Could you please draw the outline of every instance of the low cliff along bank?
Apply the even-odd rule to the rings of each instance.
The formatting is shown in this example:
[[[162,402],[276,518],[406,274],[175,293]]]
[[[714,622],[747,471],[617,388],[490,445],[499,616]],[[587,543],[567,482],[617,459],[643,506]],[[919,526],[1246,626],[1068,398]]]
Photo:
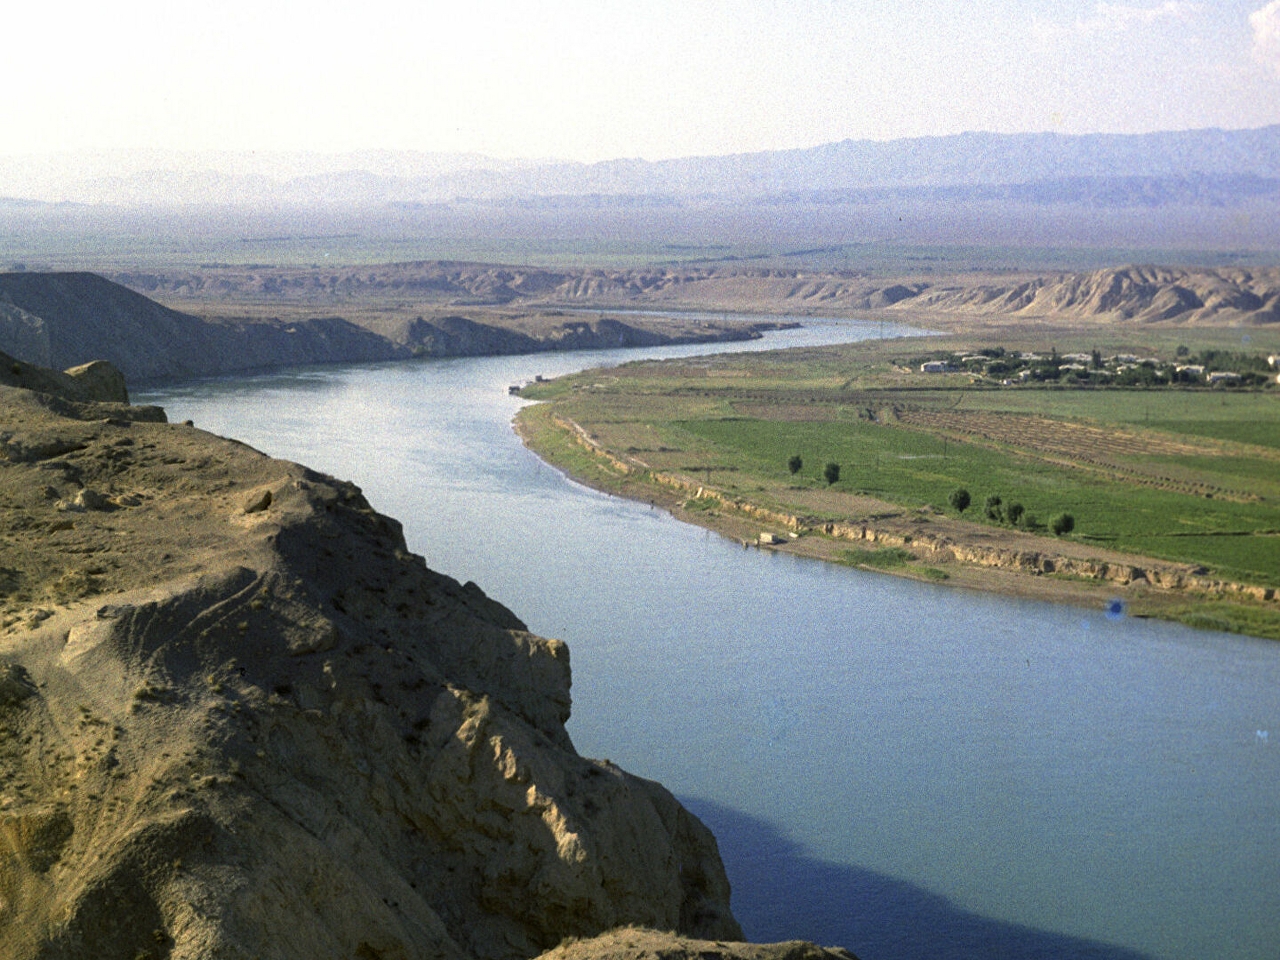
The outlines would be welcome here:
[[[185,425],[167,424],[160,409],[97,401],[73,378],[47,372],[37,391],[14,385],[38,372],[5,356],[0,366],[0,956],[7,960],[182,958],[523,959],[567,943],[594,956],[846,957],[801,943],[764,948],[742,944],[714,837],[661,786],[576,754],[564,727],[570,711],[569,652],[563,643],[530,635],[518,618],[472,584],[460,585],[407,551],[398,523],[373,511],[356,487]],[[637,932],[592,946],[590,938],[628,924],[676,933]]]

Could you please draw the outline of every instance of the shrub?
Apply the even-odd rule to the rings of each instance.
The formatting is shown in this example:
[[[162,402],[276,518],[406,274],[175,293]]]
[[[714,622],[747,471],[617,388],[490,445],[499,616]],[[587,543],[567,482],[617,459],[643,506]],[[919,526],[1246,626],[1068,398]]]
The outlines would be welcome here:
[[[991,495],[986,498],[984,506],[984,513],[987,518],[1000,522],[1004,520],[1004,515],[1002,505],[1002,498],[998,495]]]
[[[1054,534],[1060,536],[1071,532],[1074,528],[1074,517],[1069,513],[1064,512],[1053,517],[1050,523],[1050,527]]]
[[[969,492],[963,488],[958,488],[951,493],[948,499],[951,506],[959,512],[962,513],[967,509],[971,502],[971,498]]]
[[[833,462],[828,462],[824,468],[823,475],[828,484],[831,485],[838,481],[840,476],[840,464]]]
[[[1011,525],[1017,525],[1024,514],[1025,510],[1022,504],[1018,502],[1012,502],[1005,508],[1005,514],[1008,521]]]
[[[797,454],[789,458],[788,465],[789,472],[793,475],[797,474],[802,469],[803,463],[801,456]]]
[[[891,548],[845,550],[840,553],[842,561],[849,564],[876,569],[891,569],[903,566],[915,560],[914,554],[902,548],[890,547]]]

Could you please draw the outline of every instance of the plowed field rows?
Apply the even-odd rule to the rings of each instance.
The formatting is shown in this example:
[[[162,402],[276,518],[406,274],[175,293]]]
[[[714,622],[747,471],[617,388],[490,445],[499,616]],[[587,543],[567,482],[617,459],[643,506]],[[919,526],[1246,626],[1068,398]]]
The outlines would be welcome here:
[[[895,412],[897,423],[910,428],[984,441],[1003,446],[1068,467],[1093,470],[1110,479],[1205,497],[1252,503],[1260,498],[1255,492],[1174,476],[1167,463],[1143,463],[1143,458],[1203,457],[1226,453],[1221,444],[1210,440],[1190,444],[1160,434],[1101,428],[1077,422],[1015,414],[954,410],[940,411],[900,409]],[[1256,454],[1271,459],[1273,452],[1259,448]]]

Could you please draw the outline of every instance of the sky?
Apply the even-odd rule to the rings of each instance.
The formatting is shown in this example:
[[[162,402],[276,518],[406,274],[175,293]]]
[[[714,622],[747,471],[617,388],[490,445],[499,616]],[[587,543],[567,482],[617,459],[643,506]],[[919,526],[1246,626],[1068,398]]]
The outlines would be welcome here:
[[[1129,133],[1209,127],[1240,128],[1280,123],[1280,0],[916,0],[470,0],[466,3],[398,0],[250,0],[121,0],[90,5],[29,1],[6,12],[5,103],[0,155],[120,149],[343,152],[375,149],[482,153],[494,157],[592,161],[628,157],[655,159],[806,147],[850,138],[881,140],[982,130],[1001,132]]]

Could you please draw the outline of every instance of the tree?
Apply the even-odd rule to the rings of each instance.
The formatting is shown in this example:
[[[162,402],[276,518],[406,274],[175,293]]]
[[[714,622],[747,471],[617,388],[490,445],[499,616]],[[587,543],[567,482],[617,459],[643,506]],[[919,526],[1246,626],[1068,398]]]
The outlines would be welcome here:
[[[801,456],[797,454],[792,456],[788,461],[788,468],[791,474],[795,475],[802,469],[803,463]]]
[[[1053,517],[1050,523],[1050,527],[1054,534],[1060,536],[1071,532],[1074,528],[1074,517],[1069,513],[1064,512]]]
[[[839,480],[840,474],[840,464],[833,462],[828,462],[824,468],[823,475],[829,485],[832,485]]]
[[[998,495],[991,495],[986,498],[984,506],[984,512],[986,517],[999,522],[1003,521],[1004,517],[1002,506],[1002,498]]]
[[[1005,514],[1010,524],[1016,526],[1022,517],[1025,511],[1023,505],[1019,502],[1012,502],[1005,508]]]
[[[958,488],[950,494],[948,499],[951,506],[959,512],[962,513],[967,509],[971,502],[971,498],[969,492],[964,488]]]

